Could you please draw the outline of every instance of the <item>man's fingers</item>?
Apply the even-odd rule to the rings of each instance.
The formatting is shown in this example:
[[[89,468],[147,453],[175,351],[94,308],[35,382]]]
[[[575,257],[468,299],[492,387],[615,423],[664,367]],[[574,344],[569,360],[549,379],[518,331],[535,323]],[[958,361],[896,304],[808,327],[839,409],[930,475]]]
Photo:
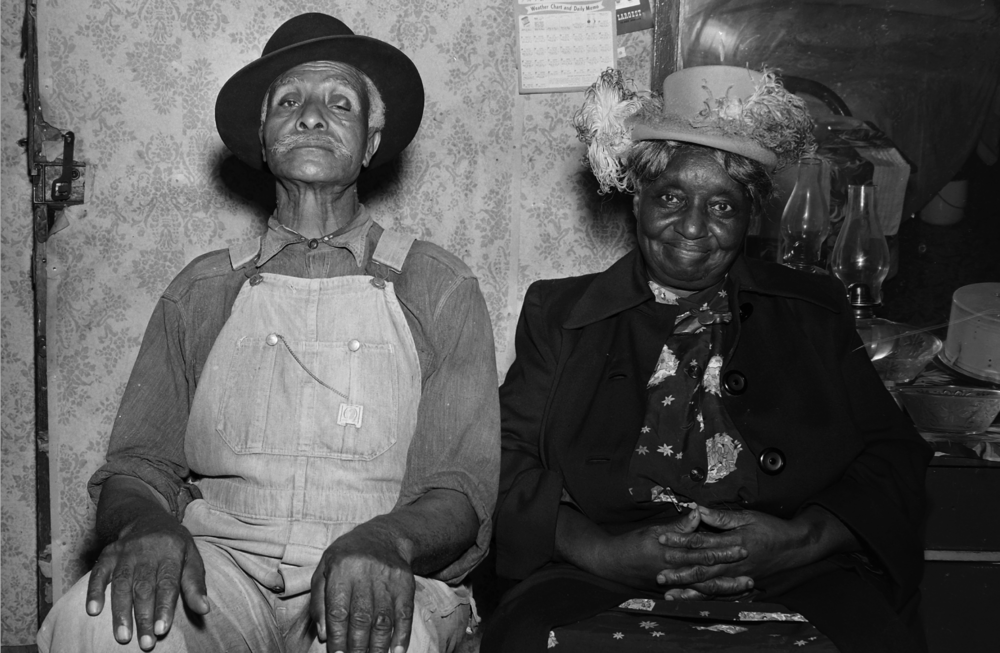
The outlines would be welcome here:
[[[158,637],[165,635],[169,630],[172,622],[177,600],[180,590],[180,572],[178,564],[173,561],[162,563],[157,572],[156,595],[155,600],[153,634]]]
[[[409,577],[403,591],[396,594],[395,601],[394,631],[390,645],[390,653],[402,653],[408,648],[412,626],[414,607],[414,596],[415,588],[413,578]]]
[[[342,653],[353,649],[348,648],[351,625],[350,621],[353,605],[352,588],[350,584],[337,582],[328,580],[324,588],[324,604],[322,608],[321,619],[325,626],[325,634],[328,653]]]
[[[394,624],[391,610],[387,605],[376,609],[373,622],[371,626],[369,649],[372,653],[384,653],[389,646],[391,636],[394,628]]]
[[[350,610],[348,621],[349,631],[347,639],[349,653],[368,653],[369,649],[370,639],[376,616],[373,596],[369,588],[362,589],[355,585],[354,592],[351,597]],[[379,649],[371,649],[375,652]],[[341,651],[345,649],[335,649]]]
[[[132,578],[132,598],[135,629],[140,648],[146,651],[150,650],[154,647],[156,639],[154,633],[154,614],[156,606],[157,582],[156,570],[151,564],[141,563],[134,568]]]
[[[86,611],[91,616],[95,616],[101,613],[104,606],[106,590],[111,578],[116,559],[107,549],[102,553],[90,574],[86,598]]]
[[[111,582],[111,597],[112,623],[115,639],[122,644],[128,643],[131,639],[133,622],[132,616],[133,602],[133,571],[130,566],[119,561],[112,575]]]
[[[311,586],[309,608],[310,619],[316,624],[317,632],[317,636],[320,642],[325,642],[327,638],[325,614],[325,577],[320,573],[319,568],[314,573],[311,582]]]
[[[180,574],[180,592],[186,605],[196,613],[202,615],[208,614],[210,607],[205,577],[204,565],[200,554],[195,546],[191,545],[188,549]],[[172,605],[176,605],[176,596]],[[173,609],[171,609],[171,622],[172,620]]]

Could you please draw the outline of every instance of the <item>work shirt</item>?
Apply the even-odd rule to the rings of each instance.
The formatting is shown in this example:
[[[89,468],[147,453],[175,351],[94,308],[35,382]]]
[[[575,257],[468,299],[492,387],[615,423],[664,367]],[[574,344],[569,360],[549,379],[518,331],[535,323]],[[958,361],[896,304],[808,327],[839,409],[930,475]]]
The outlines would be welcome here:
[[[192,491],[189,466],[184,454],[184,434],[191,405],[204,364],[243,284],[248,281],[239,250],[261,252],[257,262],[262,272],[306,278],[325,278],[363,274],[386,277],[392,282],[417,349],[421,376],[421,394],[416,430],[411,443],[396,508],[412,503],[433,488],[463,492],[478,515],[480,525],[476,544],[457,561],[433,577],[448,581],[458,580],[480,560],[488,548],[499,467],[497,384],[492,330],[485,303],[474,275],[460,260],[434,245],[420,240],[413,244],[402,275],[375,267],[370,258],[383,231],[362,209],[350,226],[323,239],[307,239],[271,219],[262,241],[247,248],[212,252],[195,259],[171,283],[155,307],[113,427],[106,463],[91,478],[89,490],[96,502],[103,482],[112,475],[137,476],[160,493],[179,520],[196,489]]]

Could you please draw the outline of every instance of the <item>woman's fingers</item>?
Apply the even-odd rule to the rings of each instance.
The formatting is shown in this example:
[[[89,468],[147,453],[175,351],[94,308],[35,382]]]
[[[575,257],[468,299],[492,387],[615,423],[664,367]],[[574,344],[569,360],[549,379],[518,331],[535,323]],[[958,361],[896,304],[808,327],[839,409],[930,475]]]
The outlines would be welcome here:
[[[752,512],[741,510],[716,510],[701,506],[698,509],[702,522],[710,526],[724,530],[729,530],[748,525],[754,521]]]
[[[665,570],[658,575],[657,580],[661,585],[674,586],[665,593],[676,599],[695,600],[706,597],[731,597],[747,593],[753,589],[754,583],[751,577],[745,576],[730,577],[726,576],[712,576],[712,571],[704,568],[691,568],[683,570]]]
[[[676,588],[666,591],[663,598],[666,600],[704,600],[712,597],[691,588]]]

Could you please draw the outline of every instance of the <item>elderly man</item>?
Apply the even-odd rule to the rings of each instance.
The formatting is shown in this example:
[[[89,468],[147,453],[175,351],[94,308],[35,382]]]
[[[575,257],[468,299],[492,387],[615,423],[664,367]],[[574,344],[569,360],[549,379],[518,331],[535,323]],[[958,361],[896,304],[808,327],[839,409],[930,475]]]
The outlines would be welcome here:
[[[232,152],[250,166],[267,166],[277,181],[277,206],[264,237],[195,259],[169,286],[154,311],[112,432],[107,462],[92,478],[90,492],[98,501],[97,532],[106,544],[94,569],[57,604],[38,634],[41,651],[97,651],[120,650],[202,651],[451,651],[476,619],[469,590],[460,583],[487,551],[498,473],[498,406],[491,326],[477,282],[463,262],[432,245],[377,226],[357,199],[356,182],[363,169],[393,158],[413,139],[423,108],[423,87],[412,61],[389,44],[355,34],[336,18],[308,13],[289,20],[270,38],[260,58],[235,74],[221,90],[215,113],[219,132]]]

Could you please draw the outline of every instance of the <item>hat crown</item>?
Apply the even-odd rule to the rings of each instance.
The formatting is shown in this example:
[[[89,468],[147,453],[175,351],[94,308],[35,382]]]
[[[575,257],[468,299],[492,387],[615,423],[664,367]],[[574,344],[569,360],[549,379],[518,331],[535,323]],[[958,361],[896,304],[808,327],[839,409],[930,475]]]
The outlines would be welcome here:
[[[710,96],[716,100],[726,98],[746,100],[755,93],[757,83],[762,76],[759,72],[732,66],[714,65],[692,67],[677,71],[667,76],[663,82],[663,113],[668,115],[673,114],[684,119],[689,119],[703,110]]]
[[[262,52],[262,57],[281,49],[315,39],[339,36],[355,36],[354,32],[345,24],[336,18],[322,13],[306,13],[291,18],[279,27],[267,42]]]

